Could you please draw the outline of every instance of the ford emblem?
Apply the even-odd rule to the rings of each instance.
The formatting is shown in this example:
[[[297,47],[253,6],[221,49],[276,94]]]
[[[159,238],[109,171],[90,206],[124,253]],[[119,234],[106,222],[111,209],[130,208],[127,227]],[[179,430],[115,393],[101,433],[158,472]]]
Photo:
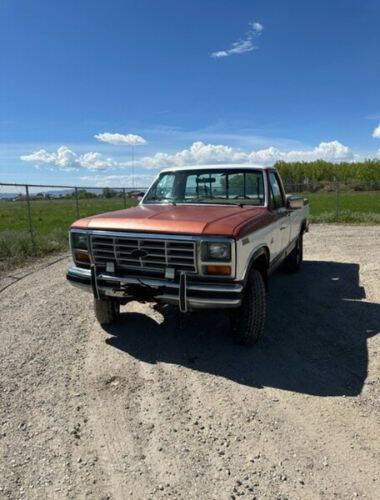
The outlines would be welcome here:
[[[131,257],[136,258],[143,258],[148,256],[148,252],[144,250],[138,249],[134,249],[131,253]]]

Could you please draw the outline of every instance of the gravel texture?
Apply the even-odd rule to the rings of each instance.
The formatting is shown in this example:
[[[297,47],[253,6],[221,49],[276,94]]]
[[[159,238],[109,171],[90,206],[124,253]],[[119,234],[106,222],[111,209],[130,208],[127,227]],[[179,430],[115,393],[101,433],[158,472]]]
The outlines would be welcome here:
[[[0,280],[0,315],[1,321],[0,372],[0,498],[79,498],[112,499],[136,498],[233,499],[238,497],[290,499],[380,498],[379,372],[380,331],[380,227],[315,226],[305,238],[305,264],[297,276],[279,272],[271,278],[265,337],[252,349],[234,345],[229,335],[229,318],[222,312],[204,312],[183,316],[173,308],[157,308],[150,304],[131,303],[124,309],[121,322],[106,331],[95,322],[91,296],[69,286],[64,277],[69,258],[45,259],[32,268],[23,269]]]

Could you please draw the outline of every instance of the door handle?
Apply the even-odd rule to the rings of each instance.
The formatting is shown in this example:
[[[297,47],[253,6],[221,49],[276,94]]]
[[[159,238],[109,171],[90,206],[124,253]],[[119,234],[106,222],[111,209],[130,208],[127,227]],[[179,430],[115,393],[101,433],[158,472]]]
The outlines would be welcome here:
[[[283,230],[287,228],[289,226],[282,226],[281,225],[280,230]]]

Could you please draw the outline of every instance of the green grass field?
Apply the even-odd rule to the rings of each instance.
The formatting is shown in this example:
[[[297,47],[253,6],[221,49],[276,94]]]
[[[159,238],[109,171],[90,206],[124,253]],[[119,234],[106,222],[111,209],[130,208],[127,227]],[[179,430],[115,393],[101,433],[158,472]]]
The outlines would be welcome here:
[[[78,219],[75,201],[74,199],[57,199],[53,200],[31,200],[31,210],[34,238],[34,246],[32,243],[29,231],[27,205],[25,201],[10,201],[0,200],[0,273],[14,266],[20,265],[31,256],[40,256],[68,249],[68,231],[71,224]],[[93,199],[79,199],[79,214],[80,218],[104,212],[122,209],[124,208],[124,198],[93,198]],[[132,199],[127,199],[127,207],[135,205],[136,201]]]
[[[0,200],[0,271],[22,263],[30,256],[35,255],[39,256],[67,249],[68,241],[68,230],[70,226],[77,218],[75,199],[56,199],[54,200],[35,200],[31,202],[31,208],[35,245],[33,246],[30,238],[27,211],[27,205],[25,201],[10,201]],[[339,213],[337,217],[337,197],[335,192],[302,193],[309,199],[310,207],[310,222],[342,223],[380,224],[380,191],[368,192],[340,192],[339,197]],[[95,198],[93,199],[80,199],[79,213],[81,218],[99,213],[125,208],[123,198]],[[128,206],[136,205],[135,199],[127,199]]]
[[[74,199],[56,199],[54,200],[36,200],[31,201],[31,211],[33,226],[36,233],[44,235],[58,229],[68,230],[72,222],[78,219],[75,201]],[[0,201],[0,232],[6,230],[14,230],[18,231],[29,230],[27,209],[27,205],[25,201]],[[79,216],[80,218],[104,212],[122,209],[124,208],[124,200],[121,198],[95,198],[91,199],[79,199]],[[132,199],[127,199],[127,207],[135,205],[137,203]]]
[[[369,191],[367,192],[340,192],[337,201],[337,196],[335,192],[323,193],[302,193],[309,200],[310,206],[310,212],[312,220],[318,220],[322,215],[327,213],[336,215],[338,204],[338,209],[339,213],[343,213],[351,212],[353,218],[352,222],[355,222],[360,213],[364,223],[367,213],[369,219],[376,218],[376,214],[380,217],[380,191]],[[378,218],[378,223],[380,223],[380,218]],[[367,222],[373,222],[371,219]],[[345,222],[343,219],[341,222]]]

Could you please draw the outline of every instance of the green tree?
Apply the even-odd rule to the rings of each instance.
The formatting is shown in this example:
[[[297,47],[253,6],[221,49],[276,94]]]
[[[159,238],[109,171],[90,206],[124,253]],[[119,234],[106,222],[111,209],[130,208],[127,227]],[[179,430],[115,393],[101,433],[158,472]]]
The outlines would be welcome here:
[[[109,188],[104,188],[103,191],[103,196],[106,198],[112,198],[117,197],[118,192],[113,189]]]

